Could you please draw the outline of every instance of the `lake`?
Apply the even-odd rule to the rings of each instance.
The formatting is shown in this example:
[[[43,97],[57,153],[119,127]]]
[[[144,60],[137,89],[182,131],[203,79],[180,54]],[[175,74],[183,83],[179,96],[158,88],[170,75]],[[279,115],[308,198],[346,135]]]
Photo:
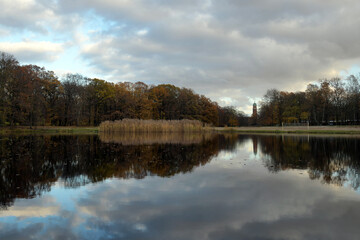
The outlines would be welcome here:
[[[86,135],[0,136],[0,239],[198,239],[360,239],[360,207],[360,138],[350,136],[234,135],[125,135]]]

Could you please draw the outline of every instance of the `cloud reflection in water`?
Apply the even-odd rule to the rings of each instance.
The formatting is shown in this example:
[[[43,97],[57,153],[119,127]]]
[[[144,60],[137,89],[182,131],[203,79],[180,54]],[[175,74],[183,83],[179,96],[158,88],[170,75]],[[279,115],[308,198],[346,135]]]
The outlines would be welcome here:
[[[114,178],[76,188],[78,194],[69,200],[74,208],[67,208],[61,201],[53,200],[60,188],[55,186],[49,193],[39,198],[15,201],[14,206],[3,212],[0,222],[0,239],[90,239],[257,239],[357,239],[360,233],[357,223],[360,222],[359,195],[349,188],[340,187],[336,184],[326,186],[320,181],[304,177],[304,171],[314,171],[318,162],[309,157],[304,165],[294,161],[300,156],[308,155],[313,151],[300,151],[304,155],[297,155],[297,151],[282,151],[294,145],[299,147],[306,143],[301,139],[288,139],[280,151],[287,154],[274,154],[269,146],[275,146],[283,140],[275,138],[256,136],[256,141],[248,137],[239,137],[240,141],[235,152],[231,147],[221,151],[208,163],[189,172],[178,173],[170,177],[148,175],[141,179],[131,178],[124,179]],[[35,209],[43,204],[57,210],[50,214],[34,216],[29,214],[18,215],[19,209]],[[357,170],[355,162],[346,162],[349,157],[341,158],[339,152],[333,154],[330,150],[326,155],[332,166],[337,162]],[[318,139],[316,145],[327,146],[340,146],[339,140],[323,139]],[[358,140],[346,141],[347,146],[356,145]],[[254,156],[254,150],[262,157],[251,160],[249,156]],[[353,153],[345,150],[346,156],[356,156],[357,152]],[[224,168],[222,164],[228,164],[229,168]],[[250,147],[255,141],[258,146]],[[321,169],[329,169],[325,164]],[[246,158],[249,164],[243,165]],[[302,166],[309,166],[310,170],[305,168]]]

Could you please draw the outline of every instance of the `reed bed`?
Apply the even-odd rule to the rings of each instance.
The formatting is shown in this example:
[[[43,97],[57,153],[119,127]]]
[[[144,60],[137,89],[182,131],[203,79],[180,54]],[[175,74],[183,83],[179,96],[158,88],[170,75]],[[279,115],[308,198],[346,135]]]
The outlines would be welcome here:
[[[184,145],[199,144],[204,141],[211,140],[214,136],[213,132],[200,133],[202,134],[194,133],[160,133],[153,132],[143,133],[129,132],[123,133],[115,132],[100,132],[99,135],[101,141],[105,143],[118,143],[118,144],[135,146],[140,145],[166,144],[179,144]]]
[[[146,133],[153,132],[162,133],[199,132],[203,131],[203,125],[201,121],[195,120],[189,120],[185,119],[181,120],[150,120],[128,119],[122,119],[124,120],[108,121],[102,122],[99,127],[99,132],[120,132],[124,133],[127,132]]]

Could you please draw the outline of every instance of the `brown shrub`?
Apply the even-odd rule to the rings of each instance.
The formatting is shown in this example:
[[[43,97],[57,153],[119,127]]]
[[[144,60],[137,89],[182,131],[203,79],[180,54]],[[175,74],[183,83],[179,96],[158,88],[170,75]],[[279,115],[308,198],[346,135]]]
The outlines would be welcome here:
[[[99,131],[102,132],[137,132],[141,133],[154,132],[168,133],[179,132],[199,132],[203,131],[203,125],[201,121],[195,120],[189,120],[185,119],[181,120],[150,120],[128,119],[122,119],[124,120],[109,121],[105,121],[100,124]]]

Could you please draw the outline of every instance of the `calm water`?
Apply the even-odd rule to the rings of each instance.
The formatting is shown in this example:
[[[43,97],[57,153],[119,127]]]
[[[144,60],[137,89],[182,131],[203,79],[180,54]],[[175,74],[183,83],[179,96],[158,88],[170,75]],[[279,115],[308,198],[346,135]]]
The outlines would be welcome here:
[[[0,136],[0,239],[213,239],[359,239],[360,233],[360,139],[352,137],[266,136],[260,135],[214,136],[11,136]]]

